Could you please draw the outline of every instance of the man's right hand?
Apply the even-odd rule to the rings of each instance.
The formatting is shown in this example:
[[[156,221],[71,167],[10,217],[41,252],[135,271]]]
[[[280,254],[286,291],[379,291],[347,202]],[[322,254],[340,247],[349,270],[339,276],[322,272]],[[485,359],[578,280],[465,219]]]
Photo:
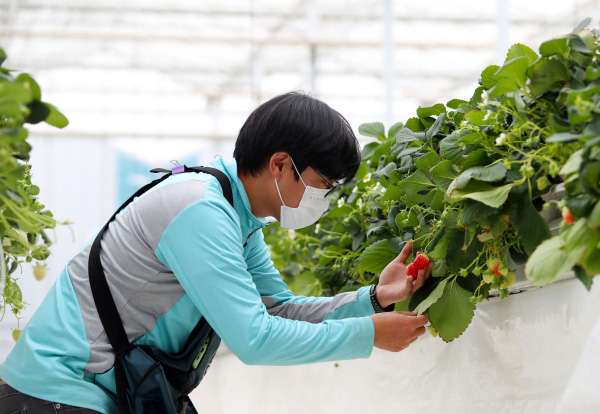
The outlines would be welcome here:
[[[419,315],[415,312],[385,312],[371,315],[375,329],[375,333],[374,346],[378,348],[393,352],[399,352],[407,347],[426,331],[425,326],[428,322],[426,315]]]

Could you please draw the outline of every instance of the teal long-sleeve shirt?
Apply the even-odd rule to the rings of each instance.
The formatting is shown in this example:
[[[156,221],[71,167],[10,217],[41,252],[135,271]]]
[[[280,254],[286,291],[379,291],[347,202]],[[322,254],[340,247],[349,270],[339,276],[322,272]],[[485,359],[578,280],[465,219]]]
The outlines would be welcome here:
[[[225,172],[231,181],[234,195],[234,208],[224,199],[218,180],[208,174],[186,173],[173,176],[135,200],[109,227],[103,239],[101,257],[107,280],[130,341],[159,347],[167,352],[176,352],[181,349],[200,317],[204,317],[236,356],[246,364],[287,365],[369,357],[373,347],[374,329],[370,316],[373,312],[367,288],[331,297],[295,297],[282,280],[271,259],[260,229],[266,225],[266,220],[254,216],[234,161],[215,160],[212,166]],[[112,350],[97,315],[86,276],[91,241],[68,263],[45,300],[26,327],[12,352],[0,367],[0,377],[16,389],[39,398],[88,408],[107,413],[116,412]]]

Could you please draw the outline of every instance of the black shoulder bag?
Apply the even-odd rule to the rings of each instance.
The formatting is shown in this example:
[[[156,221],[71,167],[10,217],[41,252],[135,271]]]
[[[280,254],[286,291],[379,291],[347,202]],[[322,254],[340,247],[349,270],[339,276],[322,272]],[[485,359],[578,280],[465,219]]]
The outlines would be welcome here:
[[[197,412],[187,395],[199,384],[209,367],[220,343],[220,338],[203,317],[191,333],[183,349],[178,354],[169,354],[148,345],[134,345],[128,341],[123,325],[107,283],[100,259],[101,240],[109,225],[122,210],[137,197],[172,175],[184,172],[201,172],[211,174],[218,179],[225,197],[233,207],[233,198],[231,185],[226,175],[219,170],[208,167],[187,167],[183,165],[175,167],[172,171],[162,169],[154,169],[150,172],[163,172],[168,173],[143,187],[130,197],[112,216],[100,231],[93,243],[89,256],[88,269],[90,284],[94,300],[101,321],[115,354],[114,368],[119,414],[196,414]]]

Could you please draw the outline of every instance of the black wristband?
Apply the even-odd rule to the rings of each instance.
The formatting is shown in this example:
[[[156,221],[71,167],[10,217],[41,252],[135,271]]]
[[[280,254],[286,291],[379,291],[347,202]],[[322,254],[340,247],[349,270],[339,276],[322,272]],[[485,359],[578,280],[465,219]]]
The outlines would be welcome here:
[[[370,297],[372,306],[375,312],[375,313],[388,312],[393,311],[394,309],[394,304],[392,304],[385,308],[383,308],[377,299],[376,294],[376,289],[377,285],[372,285],[370,289]]]

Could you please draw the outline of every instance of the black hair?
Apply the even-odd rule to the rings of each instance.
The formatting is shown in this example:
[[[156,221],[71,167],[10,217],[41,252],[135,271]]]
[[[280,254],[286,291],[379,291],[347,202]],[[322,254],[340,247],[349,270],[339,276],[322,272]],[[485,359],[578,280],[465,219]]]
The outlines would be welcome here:
[[[271,156],[277,152],[288,152],[301,174],[309,165],[329,179],[346,182],[354,178],[361,161],[360,146],[347,120],[340,114],[325,103],[302,92],[291,92],[275,97],[262,104],[252,112],[240,130],[235,146],[234,154],[239,170],[254,176],[266,167]]]

